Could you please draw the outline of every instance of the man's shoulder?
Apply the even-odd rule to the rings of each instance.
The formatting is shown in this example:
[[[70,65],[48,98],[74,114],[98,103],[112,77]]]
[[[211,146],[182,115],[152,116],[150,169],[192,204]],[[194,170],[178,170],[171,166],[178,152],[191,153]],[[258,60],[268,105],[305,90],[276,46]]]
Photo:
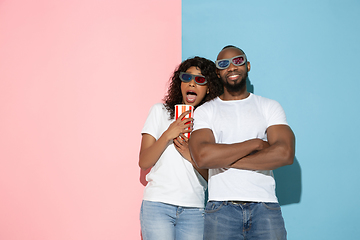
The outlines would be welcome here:
[[[276,100],[265,97],[258,95],[252,94],[252,98],[255,99],[253,100],[261,104],[278,104],[278,102]]]
[[[194,112],[194,118],[195,120],[198,118],[204,119],[208,119],[212,117],[217,108],[217,102],[218,102],[217,98],[216,98],[206,102],[200,106],[197,107]]]
[[[197,107],[197,109],[206,109],[211,108],[217,105],[219,101],[218,102],[218,97],[215,98],[211,100],[206,102],[200,106]]]

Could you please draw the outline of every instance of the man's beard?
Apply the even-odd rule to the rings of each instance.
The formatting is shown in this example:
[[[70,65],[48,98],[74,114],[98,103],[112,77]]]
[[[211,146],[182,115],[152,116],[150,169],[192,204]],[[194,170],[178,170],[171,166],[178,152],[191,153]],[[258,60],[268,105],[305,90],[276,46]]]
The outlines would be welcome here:
[[[244,88],[246,87],[246,81],[248,77],[248,72],[246,72],[245,76],[242,78],[240,82],[233,84],[231,84],[227,81],[225,81],[223,80],[224,87],[229,91],[227,92],[238,92]]]

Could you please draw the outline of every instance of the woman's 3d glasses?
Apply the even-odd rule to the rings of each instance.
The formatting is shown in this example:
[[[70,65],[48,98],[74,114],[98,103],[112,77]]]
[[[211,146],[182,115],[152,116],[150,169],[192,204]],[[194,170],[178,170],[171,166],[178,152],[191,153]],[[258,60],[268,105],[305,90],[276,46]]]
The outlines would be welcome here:
[[[245,64],[246,60],[246,56],[244,55],[239,55],[232,58],[226,59],[222,59],[215,61],[216,67],[219,69],[225,69],[229,67],[231,62],[234,66],[239,66]]]
[[[207,81],[204,76],[199,75],[195,75],[188,73],[184,72],[180,72],[180,77],[181,81],[186,83],[192,81],[190,80],[194,79],[195,83],[199,85],[204,85],[208,82]]]

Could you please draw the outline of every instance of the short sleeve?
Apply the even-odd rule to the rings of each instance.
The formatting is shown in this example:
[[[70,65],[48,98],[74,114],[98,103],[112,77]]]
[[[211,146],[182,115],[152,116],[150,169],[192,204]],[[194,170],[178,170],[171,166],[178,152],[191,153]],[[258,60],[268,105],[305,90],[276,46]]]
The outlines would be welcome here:
[[[150,108],[149,113],[142,130],[141,133],[142,134],[149,134],[155,138],[156,140],[160,137],[162,133],[160,127],[159,121],[161,121],[163,117],[162,115],[163,110],[162,109],[163,104],[159,103],[154,105]]]
[[[267,118],[268,126],[266,127],[269,127],[273,125],[288,125],[285,113],[282,107],[278,102],[274,100],[270,100],[269,103],[269,105],[267,111]]]
[[[203,105],[199,107],[194,111],[194,125],[193,129],[194,131],[197,130],[207,128],[211,129],[211,118],[209,115],[209,111],[207,111],[206,105]]]

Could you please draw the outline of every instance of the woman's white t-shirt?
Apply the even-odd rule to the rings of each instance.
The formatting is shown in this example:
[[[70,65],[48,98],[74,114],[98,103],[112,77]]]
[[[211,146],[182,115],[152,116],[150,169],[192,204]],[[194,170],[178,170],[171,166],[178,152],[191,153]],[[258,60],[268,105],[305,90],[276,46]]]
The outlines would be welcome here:
[[[183,158],[174,146],[173,142],[170,142],[159,159],[146,176],[147,184],[144,190],[143,200],[159,202],[186,207],[194,207],[203,208],[205,200],[205,191],[207,187],[207,183],[202,177],[194,168],[190,162]],[[162,103],[158,103],[151,108],[141,133],[144,134],[149,134],[158,140],[163,133],[174,120],[169,120],[170,115]]]

